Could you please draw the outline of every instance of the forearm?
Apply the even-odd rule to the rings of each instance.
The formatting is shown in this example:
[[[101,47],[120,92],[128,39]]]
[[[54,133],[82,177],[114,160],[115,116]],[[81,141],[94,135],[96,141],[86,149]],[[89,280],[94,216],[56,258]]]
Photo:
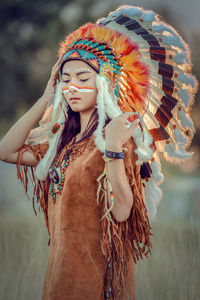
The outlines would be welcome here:
[[[49,79],[43,95],[32,107],[27,113],[16,122],[0,142],[0,159],[5,161],[10,162],[16,161],[16,157],[13,158],[13,154],[17,155],[16,154],[19,149],[23,146],[31,130],[34,126],[42,117],[45,111],[46,107],[52,96],[52,91],[55,86],[56,80],[60,65],[60,60],[58,60],[53,67],[51,73],[50,79]],[[12,157],[12,159],[5,160],[8,157]]]
[[[5,159],[6,155],[8,155],[12,153],[15,153],[22,147],[26,140],[31,130],[34,126],[41,118],[44,113],[45,110],[48,102],[46,98],[42,97],[18,120],[15,124],[14,124],[1,141],[0,144],[0,159]]]
[[[125,170],[124,162],[123,159],[115,159],[106,163],[107,176],[111,184],[114,198],[114,205],[111,211],[116,220],[120,222],[124,221],[129,217],[131,208],[132,208],[133,202],[133,196],[132,191],[128,182]],[[118,152],[121,152],[121,150],[117,150],[112,147],[107,147],[107,150]],[[109,199],[109,206],[111,206],[111,202]]]

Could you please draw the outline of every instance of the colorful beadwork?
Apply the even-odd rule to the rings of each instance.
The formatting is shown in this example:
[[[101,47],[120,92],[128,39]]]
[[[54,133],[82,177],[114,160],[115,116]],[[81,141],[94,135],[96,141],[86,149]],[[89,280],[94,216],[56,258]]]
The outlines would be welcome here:
[[[49,189],[49,195],[51,195],[54,202],[56,199],[56,193],[57,193],[61,194],[63,188],[65,176],[65,171],[67,167],[69,164],[69,156],[71,152],[70,150],[65,157],[62,163],[58,168],[57,163],[58,162],[55,162],[49,171],[49,176],[51,181]]]
[[[105,156],[109,158],[120,159],[124,159],[125,155],[124,156],[124,152],[114,152],[106,150],[105,151]]]
[[[114,196],[112,191],[110,191],[110,200],[113,204],[114,200]]]
[[[53,127],[52,130],[53,135],[54,134],[57,133],[58,129],[59,131],[60,126],[57,122]]]

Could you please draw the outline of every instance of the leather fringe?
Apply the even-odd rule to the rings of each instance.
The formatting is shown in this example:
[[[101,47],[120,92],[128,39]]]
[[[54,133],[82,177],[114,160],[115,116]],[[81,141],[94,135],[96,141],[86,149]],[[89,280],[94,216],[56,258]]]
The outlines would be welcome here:
[[[107,265],[104,280],[104,299],[115,300],[119,299],[125,284],[127,273],[127,260],[126,255],[128,247],[130,248],[135,263],[144,256],[148,256],[151,252],[152,245],[150,240],[151,232],[150,233],[151,227],[147,214],[147,210],[144,201],[144,196],[142,182],[140,174],[140,166],[136,166],[135,169],[130,167],[126,168],[126,172],[133,195],[134,203],[128,219],[123,222],[117,222],[113,217],[110,211],[108,211],[107,206],[106,196],[108,185],[106,184],[107,180],[102,178],[106,175],[105,171],[98,179],[99,185],[97,196],[97,201],[104,199],[104,209],[102,213],[103,216],[101,220],[101,246],[103,254],[107,260]]]
[[[35,175],[35,171],[36,167],[30,167],[23,165],[23,154],[25,151],[29,151],[38,161],[41,159],[41,145],[29,146],[30,145],[25,145],[18,151],[17,164],[16,163],[17,171],[17,176],[18,178],[21,182],[24,187],[26,195],[31,202],[32,200],[32,204],[35,215],[37,215],[37,212],[35,208],[35,202],[40,204],[39,209],[39,211],[41,207],[43,211],[48,232],[49,234],[48,213],[48,201],[45,201],[46,197],[47,187],[47,182],[38,180]],[[32,196],[30,197],[28,190],[29,181],[30,179],[33,187],[33,189]],[[39,149],[35,150],[36,146]]]

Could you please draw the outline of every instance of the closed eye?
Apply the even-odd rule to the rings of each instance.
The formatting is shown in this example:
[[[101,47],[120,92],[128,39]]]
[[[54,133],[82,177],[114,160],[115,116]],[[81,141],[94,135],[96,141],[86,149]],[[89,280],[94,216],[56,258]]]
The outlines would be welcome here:
[[[89,79],[80,79],[81,82],[84,82],[88,80]]]

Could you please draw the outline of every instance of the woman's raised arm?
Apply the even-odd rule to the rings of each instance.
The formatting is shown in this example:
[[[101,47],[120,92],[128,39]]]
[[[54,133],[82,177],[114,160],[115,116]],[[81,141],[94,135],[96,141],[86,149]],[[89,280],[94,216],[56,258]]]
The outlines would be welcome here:
[[[10,163],[17,163],[17,157],[19,149],[23,146],[30,132],[33,128],[36,123],[40,120],[44,113],[48,103],[51,97],[56,78],[59,68],[59,59],[52,69],[50,78],[47,85],[43,95],[10,129],[0,142],[0,160]],[[23,156],[23,164],[29,166],[34,166],[38,163],[36,159],[30,152],[26,151]]]

